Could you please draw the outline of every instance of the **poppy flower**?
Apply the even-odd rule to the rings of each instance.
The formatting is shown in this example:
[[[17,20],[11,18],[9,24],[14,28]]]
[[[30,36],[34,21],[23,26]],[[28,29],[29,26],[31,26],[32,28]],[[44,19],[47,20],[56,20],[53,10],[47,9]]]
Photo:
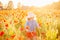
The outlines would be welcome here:
[[[4,31],[1,31],[0,34],[0,36],[3,36],[4,35]]]
[[[29,26],[28,26],[25,28],[29,30]]]
[[[42,32],[41,35],[42,33],[42,35],[46,33]]]
[[[18,23],[18,21],[16,20],[14,20],[14,23]]]
[[[23,31],[24,29],[25,28],[20,28],[20,31]]]
[[[37,36],[36,32],[32,32],[32,34],[33,36]]]
[[[8,24],[5,24],[5,27],[8,27]]]
[[[11,38],[13,39],[15,36],[16,35],[12,35]]]
[[[5,24],[6,29],[8,29],[8,24]]]
[[[32,38],[33,36],[31,32],[26,32],[26,36],[29,38]]]
[[[3,21],[6,22],[6,20]]]
[[[41,35],[45,37],[45,33],[44,32],[40,33],[43,34]]]

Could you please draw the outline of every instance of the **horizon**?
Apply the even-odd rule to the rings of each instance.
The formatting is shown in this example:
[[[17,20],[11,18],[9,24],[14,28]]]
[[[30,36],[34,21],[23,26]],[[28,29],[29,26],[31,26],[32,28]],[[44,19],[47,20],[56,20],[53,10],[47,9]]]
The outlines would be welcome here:
[[[28,6],[32,6],[41,7],[46,5],[51,4],[54,2],[58,2],[60,0],[17,0],[19,1],[15,0],[0,0],[3,4],[3,6],[7,5],[9,1],[13,1],[14,8],[17,8],[17,5],[20,1],[21,5]]]

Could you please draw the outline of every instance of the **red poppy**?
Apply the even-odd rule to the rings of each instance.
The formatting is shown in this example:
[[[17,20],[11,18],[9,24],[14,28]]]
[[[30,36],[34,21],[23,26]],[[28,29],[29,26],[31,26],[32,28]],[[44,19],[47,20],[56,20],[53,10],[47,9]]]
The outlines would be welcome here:
[[[0,36],[3,36],[4,35],[4,31],[1,31],[0,34]]]
[[[32,38],[33,36],[31,32],[26,32],[26,36],[29,38]]]
[[[6,29],[8,29],[8,24],[5,24]]]
[[[44,36],[45,36],[45,33],[44,32],[40,33]]]
[[[11,38],[14,38],[15,36],[16,35],[12,35]]]
[[[8,24],[5,24],[6,27],[8,27]]]
[[[23,31],[24,29],[25,28],[20,28],[20,31]]]
[[[14,23],[18,23],[18,21],[16,20],[14,20]]]
[[[41,35],[42,33],[42,35],[46,33],[42,32]]]
[[[25,28],[29,30],[29,26],[28,26]]]
[[[3,21],[6,22],[6,20]]]
[[[36,32],[32,32],[32,34],[33,36],[37,36]]]
[[[46,36],[44,32],[41,33],[43,38],[44,40]]]

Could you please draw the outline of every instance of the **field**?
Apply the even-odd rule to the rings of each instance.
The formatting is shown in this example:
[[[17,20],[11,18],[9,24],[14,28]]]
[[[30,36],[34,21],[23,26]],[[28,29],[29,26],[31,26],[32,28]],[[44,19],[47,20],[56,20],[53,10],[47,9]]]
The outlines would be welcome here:
[[[24,28],[24,26],[26,22],[27,11],[28,13],[30,10],[16,10],[18,9],[14,10],[0,10],[0,40],[27,40],[26,32]],[[40,26],[38,29],[36,29],[37,36],[36,37],[37,40],[59,40],[59,38],[57,38],[57,34],[58,36],[60,33],[59,34],[60,22],[60,10],[54,10],[56,9],[52,10],[54,9],[49,10],[47,9],[43,10],[37,9],[37,11],[35,10],[31,10],[32,12],[35,13],[36,17],[36,20]],[[27,35],[29,35],[28,33]]]

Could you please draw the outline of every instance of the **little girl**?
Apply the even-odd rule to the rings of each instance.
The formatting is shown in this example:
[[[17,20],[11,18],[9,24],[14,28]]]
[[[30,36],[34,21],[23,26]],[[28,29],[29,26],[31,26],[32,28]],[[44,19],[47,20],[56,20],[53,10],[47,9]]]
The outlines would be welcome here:
[[[28,14],[26,23],[25,28],[27,32],[26,33],[27,33],[27,35],[29,38],[33,38],[34,36],[36,36],[36,28],[39,27],[38,23],[36,21],[35,18],[36,16],[33,13],[30,12]],[[28,35],[28,34],[30,34]],[[30,35],[30,36],[29,36]]]

